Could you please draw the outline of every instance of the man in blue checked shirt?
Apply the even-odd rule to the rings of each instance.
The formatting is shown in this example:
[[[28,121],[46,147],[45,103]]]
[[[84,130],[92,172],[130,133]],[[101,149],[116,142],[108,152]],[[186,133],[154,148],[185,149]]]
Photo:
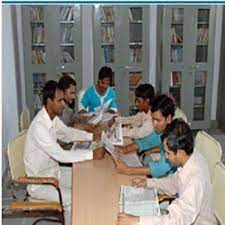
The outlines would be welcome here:
[[[156,153],[156,152],[160,153],[159,160],[154,160],[150,157],[148,157],[152,155],[147,155],[148,159],[145,163],[145,166],[141,167],[128,167],[125,163],[118,159],[114,159],[117,171],[120,173],[130,175],[148,175],[152,177],[160,177],[165,176],[176,171],[176,167],[175,167],[166,159],[165,155],[165,151],[161,140],[161,136],[166,129],[167,125],[171,123],[175,112],[175,107],[174,103],[172,99],[165,95],[160,95],[155,98],[151,107],[152,116],[154,131],[150,135],[140,139],[135,140],[135,142],[129,145],[122,147],[116,147],[117,151],[125,154],[137,151],[139,154],[149,149],[151,153]]]

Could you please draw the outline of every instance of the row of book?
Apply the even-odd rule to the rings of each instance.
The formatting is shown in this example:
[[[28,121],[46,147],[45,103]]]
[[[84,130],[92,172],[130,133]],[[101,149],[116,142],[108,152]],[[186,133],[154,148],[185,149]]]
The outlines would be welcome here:
[[[183,43],[183,35],[180,31],[178,36],[178,33],[175,28],[176,27],[171,27],[171,42],[174,43]]]
[[[181,72],[173,71],[172,73],[171,71],[170,80],[170,85],[171,87],[176,86],[176,87],[180,86],[182,81],[181,78]]]
[[[171,56],[171,62],[174,63],[182,62],[183,60],[183,48],[171,48],[171,54],[170,52]]]
[[[142,21],[142,8],[138,7],[133,7],[135,8],[130,8],[129,11],[129,20],[132,21]]]
[[[113,7],[102,7],[100,8],[101,12],[101,21],[113,22],[114,20],[114,12]]]
[[[59,17],[61,21],[73,21],[74,19],[74,15],[73,17],[74,13],[74,9],[76,8],[72,7],[61,7],[60,12],[60,13]]]
[[[172,10],[172,23],[182,23],[184,18],[184,12],[182,8],[175,8],[173,9]]]
[[[114,61],[114,48],[112,47],[107,46],[103,48],[104,52],[104,57],[105,63],[113,63]]]
[[[130,59],[129,57],[130,62],[137,63],[143,62],[142,61],[142,48],[130,48]]]
[[[44,26],[34,26],[36,27],[32,27],[32,43],[35,44],[45,43],[46,34],[46,30],[45,30]]]
[[[73,32],[71,28],[64,27],[61,32],[61,43],[73,43]]]
[[[197,33],[197,42],[200,43],[208,43],[208,28],[198,28]]]
[[[30,7],[31,22],[32,21],[43,21],[44,19],[44,8],[42,7]]]
[[[104,43],[113,43],[114,41],[114,27],[112,26],[103,26],[102,25],[100,34],[101,42]]]
[[[60,62],[61,64],[70,63],[74,63],[74,59],[69,52],[64,50],[61,54]]]
[[[32,64],[45,64],[46,60],[46,54],[45,50],[36,48],[34,49],[32,49]]]

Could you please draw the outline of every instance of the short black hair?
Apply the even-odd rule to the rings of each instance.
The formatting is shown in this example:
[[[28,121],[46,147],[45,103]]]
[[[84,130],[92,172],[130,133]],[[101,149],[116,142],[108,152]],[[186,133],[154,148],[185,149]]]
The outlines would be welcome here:
[[[76,82],[73,78],[68,75],[64,75],[59,79],[59,83],[58,81],[60,89],[64,91],[68,89],[70,86],[71,85],[76,86]]]
[[[176,154],[178,149],[181,149],[185,151],[187,155],[189,155],[193,153],[193,148],[194,142],[192,132],[188,124],[182,119],[174,119],[171,124],[168,125],[164,133],[161,137],[162,141],[166,138],[168,138],[167,140],[167,144],[170,151],[172,151]]]
[[[58,83],[57,82],[53,80],[49,80],[45,85],[42,92],[43,94],[43,105],[45,106],[47,105],[47,101],[49,97],[52,100],[54,100],[55,96],[56,90],[61,90]]]
[[[99,74],[98,79],[101,80],[105,78],[110,78],[112,81],[112,73],[113,75],[112,70],[110,67],[105,66],[103,67],[99,70]]]
[[[162,95],[158,95],[160,96],[155,97],[153,103],[151,105],[151,112],[153,113],[157,111],[160,111],[162,113],[163,117],[168,117],[170,114],[173,119],[175,111],[175,106],[174,102],[171,98],[164,94]]]
[[[140,84],[135,90],[135,96],[141,98],[145,99],[149,99],[149,104],[151,105],[154,99],[155,95],[154,87],[150,84]]]

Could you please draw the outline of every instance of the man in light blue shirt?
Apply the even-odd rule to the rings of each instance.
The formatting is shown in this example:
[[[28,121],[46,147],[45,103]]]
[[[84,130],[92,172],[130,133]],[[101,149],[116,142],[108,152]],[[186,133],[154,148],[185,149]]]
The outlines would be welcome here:
[[[103,111],[111,113],[116,113],[118,110],[116,102],[116,95],[114,91],[110,86],[110,85],[112,81],[112,69],[108,67],[105,66],[100,69],[99,73],[98,82],[96,85],[91,85],[86,91],[81,101],[82,109],[80,112],[88,112]]]
[[[139,154],[149,149],[152,153],[156,152],[160,153],[160,159],[153,161],[149,156],[149,160],[145,164],[145,166],[141,167],[129,167],[123,162],[119,160],[115,159],[116,168],[119,173],[130,175],[149,175],[153,177],[160,177],[165,176],[176,171],[176,167],[175,167],[166,159],[165,155],[165,151],[161,140],[161,136],[166,128],[168,124],[170,124],[173,118],[175,110],[175,105],[171,98],[165,95],[160,95],[155,98],[151,107],[152,116],[154,131],[150,135],[143,138],[137,140],[133,143],[129,145],[122,147],[117,147],[116,149],[117,151],[125,154],[137,151]]]

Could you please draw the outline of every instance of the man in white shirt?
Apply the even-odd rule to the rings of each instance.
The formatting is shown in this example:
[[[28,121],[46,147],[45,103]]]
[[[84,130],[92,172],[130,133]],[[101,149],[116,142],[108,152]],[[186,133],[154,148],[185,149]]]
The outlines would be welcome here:
[[[157,188],[159,193],[171,196],[177,194],[178,198],[174,200],[168,208],[168,214],[159,216],[143,216],[137,217],[124,214],[119,214],[118,217],[117,225],[197,225],[213,225],[217,224],[213,213],[212,198],[212,191],[208,168],[206,161],[200,153],[195,148],[193,151],[193,139],[191,131],[187,123],[180,119],[175,119],[167,129],[163,136],[166,156],[178,169],[176,173],[164,178],[156,179],[134,178],[132,181],[133,185],[139,187],[144,186]]]
[[[69,214],[68,218],[66,218],[67,224],[70,224],[71,189],[71,168],[60,168],[59,162],[68,163],[77,162],[93,159],[93,152],[81,150],[75,151],[64,151],[57,142],[57,139],[62,140],[65,142],[84,141],[93,141],[93,134],[77,129],[67,127],[58,117],[62,112],[65,105],[64,98],[64,94],[62,90],[60,90],[58,83],[54,81],[48,81],[43,90],[43,107],[33,120],[28,130],[26,140],[24,158],[26,174],[29,176],[40,177],[54,177],[58,179],[61,191],[64,208]],[[28,193],[34,198],[51,200],[55,201],[59,200],[58,192],[51,186],[37,185],[28,185]]]

